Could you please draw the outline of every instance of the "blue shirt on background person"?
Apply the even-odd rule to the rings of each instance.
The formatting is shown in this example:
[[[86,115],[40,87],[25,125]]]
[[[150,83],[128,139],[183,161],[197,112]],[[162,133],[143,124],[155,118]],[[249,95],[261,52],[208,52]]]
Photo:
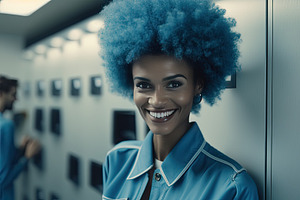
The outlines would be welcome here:
[[[165,200],[180,199],[212,199],[225,200],[229,199],[254,200],[258,200],[258,194],[256,186],[254,182],[243,167],[233,160],[220,152],[208,144],[205,140],[197,124],[196,122],[175,146],[163,162],[160,169],[155,167],[152,178],[151,194],[149,199],[154,200],[167,199]],[[148,172],[154,167],[153,156],[153,142],[152,144],[153,133],[150,131],[143,142],[139,141],[126,141],[119,144],[108,153],[103,169],[103,199],[125,199],[132,200],[141,199],[148,181]]]
[[[14,142],[14,125],[13,121],[4,118],[2,113],[0,111],[0,200],[14,200],[14,189],[13,182],[23,169],[24,169],[28,162],[27,158],[23,157],[21,151],[15,147]]]

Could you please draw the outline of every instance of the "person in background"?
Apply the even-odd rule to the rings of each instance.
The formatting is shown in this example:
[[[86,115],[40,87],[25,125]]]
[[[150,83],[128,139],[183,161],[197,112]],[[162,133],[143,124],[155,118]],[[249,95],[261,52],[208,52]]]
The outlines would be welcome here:
[[[14,144],[14,125],[13,121],[8,119],[4,118],[3,114],[5,111],[12,110],[14,103],[16,100],[18,81],[17,80],[8,78],[4,76],[0,76],[0,200],[14,200],[14,191],[13,182],[27,165],[29,159],[36,155],[40,151],[41,147],[40,143],[38,141],[27,136],[24,137],[19,148],[16,148]]]

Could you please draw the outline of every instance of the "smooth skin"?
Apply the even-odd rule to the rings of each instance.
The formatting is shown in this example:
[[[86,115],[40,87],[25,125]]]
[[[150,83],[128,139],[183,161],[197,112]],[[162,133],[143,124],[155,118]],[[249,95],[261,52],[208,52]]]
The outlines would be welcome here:
[[[199,81],[194,81],[193,68],[187,64],[184,60],[179,60],[169,56],[163,55],[147,55],[134,62],[133,65],[132,71],[134,87],[134,101],[141,115],[150,129],[154,134],[153,141],[155,157],[159,160],[163,161],[171,150],[191,126],[189,119],[190,114],[193,103],[194,96],[201,93],[203,86]]]

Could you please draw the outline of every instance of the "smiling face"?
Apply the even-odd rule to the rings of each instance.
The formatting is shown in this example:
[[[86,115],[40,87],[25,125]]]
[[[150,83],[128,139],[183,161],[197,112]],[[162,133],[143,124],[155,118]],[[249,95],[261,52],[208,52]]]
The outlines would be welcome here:
[[[193,73],[193,69],[186,62],[178,60],[168,56],[162,55],[157,56],[145,56],[141,58],[133,64],[132,72],[134,85],[134,101],[142,116],[152,132],[158,135],[183,134],[190,128],[189,117],[193,102],[194,96],[201,93],[202,88],[200,84],[195,84]]]

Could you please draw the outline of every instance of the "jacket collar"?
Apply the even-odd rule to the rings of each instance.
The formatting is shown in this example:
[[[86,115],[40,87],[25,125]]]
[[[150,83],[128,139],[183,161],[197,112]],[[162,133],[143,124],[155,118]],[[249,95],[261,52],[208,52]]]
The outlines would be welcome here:
[[[192,126],[189,130],[181,139],[175,146],[165,159],[162,165],[161,173],[167,184],[169,186],[173,185],[188,169],[201,152],[203,149],[206,143],[200,130],[196,122]],[[127,179],[134,179],[140,176],[150,170],[153,166],[153,133],[150,131],[146,137],[139,151],[134,165],[132,170]]]

